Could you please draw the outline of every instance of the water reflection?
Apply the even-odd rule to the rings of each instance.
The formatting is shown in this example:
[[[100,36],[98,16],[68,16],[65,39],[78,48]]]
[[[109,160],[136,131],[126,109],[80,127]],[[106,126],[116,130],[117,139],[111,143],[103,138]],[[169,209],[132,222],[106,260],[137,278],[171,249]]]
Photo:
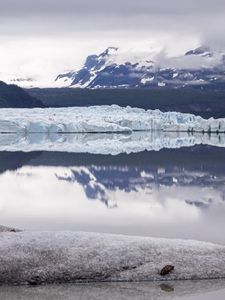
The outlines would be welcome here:
[[[35,151],[57,151],[62,152],[85,153],[116,155],[123,153],[136,153],[144,151],[158,151],[161,149],[178,149],[182,147],[190,147],[196,145],[208,145],[221,147],[225,147],[225,134],[208,134],[185,132],[174,132],[152,131],[138,131],[140,132],[124,133],[106,133],[108,134],[100,133],[60,134],[39,133],[33,134],[0,134],[0,151],[18,151],[18,150],[26,152]]]
[[[225,210],[225,171],[224,167],[225,159],[225,149],[202,146],[172,150],[164,150],[157,152],[145,152],[136,154],[112,156],[104,155],[77,154],[50,152],[41,152],[17,153],[1,152],[0,157],[0,187],[1,191],[0,206],[1,223],[5,225],[34,230],[79,230],[143,235],[180,238],[190,238],[225,243],[224,233],[217,228],[222,228],[225,224],[224,216]]]
[[[191,300],[210,299],[220,300],[224,299],[225,291],[225,285],[224,281],[213,280],[209,281],[200,281],[170,282],[161,284],[156,282],[156,283],[149,282],[145,283],[113,283],[77,285],[64,285],[42,286],[33,288],[29,287],[1,287],[0,295],[0,299],[21,299],[26,300],[31,299],[35,300],[40,299],[44,300],[51,299],[79,300],[77,299],[89,300],[96,299],[101,300],[106,299],[111,300],[119,299],[123,300],[141,299],[139,300],[180,299],[187,299]]]

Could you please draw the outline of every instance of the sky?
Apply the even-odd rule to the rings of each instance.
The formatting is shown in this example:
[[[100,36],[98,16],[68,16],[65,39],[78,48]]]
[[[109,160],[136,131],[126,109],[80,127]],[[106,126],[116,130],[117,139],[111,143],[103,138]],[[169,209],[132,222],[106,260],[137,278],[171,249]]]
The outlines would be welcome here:
[[[225,0],[219,0],[138,0],[65,0],[61,1],[57,0],[1,0],[0,5],[0,79],[8,74],[12,76],[24,77],[45,77],[53,78],[58,74],[65,71],[79,68],[88,54],[93,53],[99,53],[109,46],[114,46],[126,49],[147,51],[153,47],[164,51],[170,56],[176,56],[184,53],[188,50],[196,47],[202,44],[209,45],[214,48],[225,48],[225,36],[223,32],[225,25]]]

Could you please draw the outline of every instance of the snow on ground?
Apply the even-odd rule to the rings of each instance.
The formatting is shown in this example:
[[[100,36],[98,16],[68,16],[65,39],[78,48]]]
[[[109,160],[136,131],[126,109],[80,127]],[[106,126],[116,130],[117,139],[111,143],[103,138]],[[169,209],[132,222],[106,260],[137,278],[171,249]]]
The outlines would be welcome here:
[[[75,107],[69,108],[48,108],[42,109],[38,108],[30,109],[0,109],[0,132],[29,133],[81,133],[88,132],[95,133],[118,132],[145,131],[153,130],[166,131],[175,131],[216,132],[225,132],[225,119],[213,119],[205,120],[199,116],[174,112],[168,112],[164,113],[158,110],[145,110],[138,108],[134,108],[128,107],[124,108],[114,105],[110,106]]]
[[[100,281],[133,281],[156,280],[209,279],[214,279],[225,278],[225,246],[195,241],[173,240],[115,235],[106,234],[69,232],[9,232],[11,233],[0,233],[0,283],[18,284],[33,283],[42,283]],[[172,265],[176,268],[170,274],[163,276],[159,274],[162,268],[168,264]]]
[[[122,153],[135,153],[145,151],[159,151],[160,149],[167,148],[172,149],[203,144],[221,147],[225,147],[225,134],[210,134],[178,132],[149,131],[125,133],[116,134],[118,133],[99,134],[95,133],[69,134],[49,134],[45,133],[41,134],[0,134],[0,151],[22,151],[26,152],[33,151],[52,151],[81,153],[104,154],[116,155]]]

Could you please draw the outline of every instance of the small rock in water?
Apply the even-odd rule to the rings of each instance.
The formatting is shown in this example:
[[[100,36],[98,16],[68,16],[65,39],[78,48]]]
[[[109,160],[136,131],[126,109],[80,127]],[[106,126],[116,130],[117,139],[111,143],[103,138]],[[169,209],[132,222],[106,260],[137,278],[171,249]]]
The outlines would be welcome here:
[[[174,266],[170,265],[166,265],[165,268],[164,266],[160,272],[160,275],[163,276],[167,275],[173,271],[174,270]]]

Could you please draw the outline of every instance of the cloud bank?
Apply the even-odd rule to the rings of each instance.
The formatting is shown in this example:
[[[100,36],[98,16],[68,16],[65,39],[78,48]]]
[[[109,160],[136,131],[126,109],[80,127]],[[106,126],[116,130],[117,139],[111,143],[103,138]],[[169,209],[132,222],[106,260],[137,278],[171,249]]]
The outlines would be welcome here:
[[[223,33],[225,26],[225,0],[194,0],[185,1],[175,0],[143,0],[139,1],[133,0],[108,1],[104,0],[66,0],[62,1],[56,0],[41,0],[37,1],[23,0],[9,0],[0,2],[0,58],[1,74],[21,74],[21,76],[42,76],[44,72],[48,78],[64,70],[80,67],[86,55],[98,52],[109,46],[125,47],[129,49],[146,49],[155,47],[165,51],[172,57],[183,53],[189,49],[196,47],[201,44],[208,45],[214,48],[225,48],[225,37]]]

